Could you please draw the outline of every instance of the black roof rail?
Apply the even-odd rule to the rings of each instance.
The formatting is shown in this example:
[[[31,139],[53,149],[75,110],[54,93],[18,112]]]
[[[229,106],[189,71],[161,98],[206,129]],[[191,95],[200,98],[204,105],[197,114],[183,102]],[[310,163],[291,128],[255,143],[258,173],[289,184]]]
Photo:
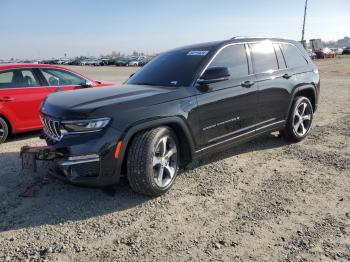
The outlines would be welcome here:
[[[229,40],[240,39],[247,38],[249,37],[241,36],[235,36],[233,37]]]
[[[248,38],[253,39],[255,38],[266,39],[264,38],[268,39],[272,37],[260,36],[235,36],[233,37],[229,40],[241,39]]]

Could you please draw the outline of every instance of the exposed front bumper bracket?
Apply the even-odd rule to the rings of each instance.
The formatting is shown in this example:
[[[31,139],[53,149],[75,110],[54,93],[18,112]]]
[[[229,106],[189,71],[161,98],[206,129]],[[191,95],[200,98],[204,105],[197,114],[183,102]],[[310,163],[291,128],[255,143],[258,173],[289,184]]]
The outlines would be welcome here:
[[[20,151],[20,155],[22,162],[22,169],[29,169],[35,172],[37,172],[37,160],[43,160],[48,161],[53,160],[59,157],[56,151],[52,149],[52,148],[48,146],[38,147],[23,146]]]

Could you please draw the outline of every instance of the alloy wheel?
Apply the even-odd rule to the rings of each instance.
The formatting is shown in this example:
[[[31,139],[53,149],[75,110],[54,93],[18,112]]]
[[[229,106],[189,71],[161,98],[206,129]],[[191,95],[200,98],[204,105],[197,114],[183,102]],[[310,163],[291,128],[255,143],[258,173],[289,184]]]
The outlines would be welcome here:
[[[301,137],[305,135],[309,130],[311,126],[312,114],[312,108],[307,103],[303,102],[296,107],[294,114],[293,121],[293,128],[296,134]]]
[[[178,165],[177,156],[178,152],[177,151],[177,147],[174,139],[169,136],[163,136],[159,141],[155,149],[153,158],[153,162],[154,180],[157,186],[161,188],[165,188],[173,181]]]

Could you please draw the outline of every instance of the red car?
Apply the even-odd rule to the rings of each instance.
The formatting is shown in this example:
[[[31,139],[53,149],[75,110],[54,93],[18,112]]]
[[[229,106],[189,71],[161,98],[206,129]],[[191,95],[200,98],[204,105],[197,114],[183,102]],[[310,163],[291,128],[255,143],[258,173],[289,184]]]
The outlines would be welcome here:
[[[315,51],[316,55],[318,59],[330,58],[334,58],[336,57],[336,53],[330,49],[328,48],[324,48],[324,49],[317,51]]]
[[[39,108],[42,101],[46,96],[52,92],[60,90],[71,90],[88,87],[96,87],[114,85],[111,83],[103,83],[91,79],[81,74],[60,66],[33,64],[0,64],[0,143],[4,142],[9,134],[17,133],[41,129],[42,125],[39,116]]]

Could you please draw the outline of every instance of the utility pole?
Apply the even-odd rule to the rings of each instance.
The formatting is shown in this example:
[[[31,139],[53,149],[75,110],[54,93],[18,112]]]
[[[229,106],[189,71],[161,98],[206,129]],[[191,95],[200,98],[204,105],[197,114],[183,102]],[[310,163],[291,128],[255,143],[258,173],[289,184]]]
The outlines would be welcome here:
[[[308,0],[305,0],[305,3],[304,16],[303,22],[302,35],[301,41],[304,42],[305,26],[306,20],[306,16],[307,10]]]

